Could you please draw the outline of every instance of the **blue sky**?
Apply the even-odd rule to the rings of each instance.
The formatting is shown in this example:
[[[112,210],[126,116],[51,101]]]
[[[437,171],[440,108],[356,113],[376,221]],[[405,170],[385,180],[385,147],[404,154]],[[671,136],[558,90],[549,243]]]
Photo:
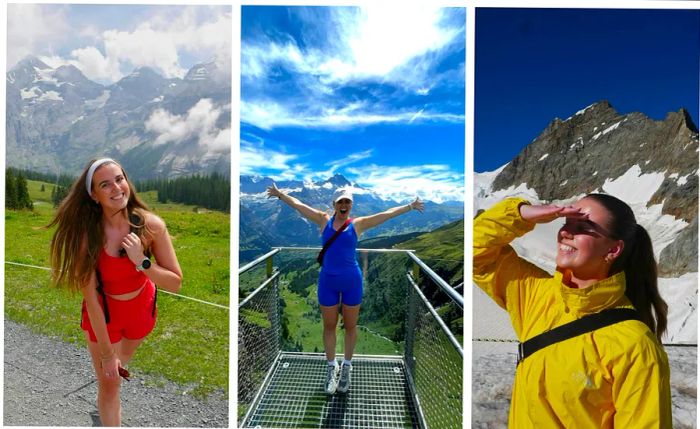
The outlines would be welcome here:
[[[338,173],[387,197],[399,200],[420,196],[435,201],[464,200],[465,9],[461,8],[401,7],[401,19],[397,19],[396,4],[383,6],[358,7],[293,7],[247,6],[242,8],[241,31],[241,174],[255,174],[279,179],[322,180]]]
[[[182,77],[194,64],[215,59],[220,68],[230,74],[231,56],[231,6],[164,6],[116,5],[9,4],[8,11],[7,69],[11,69],[16,63],[27,55],[35,55],[50,66],[55,67],[66,64],[72,64],[79,68],[89,79],[105,84],[112,83],[129,74],[137,67],[149,66],[166,77]]]
[[[698,122],[700,11],[662,10],[509,9],[477,8],[476,13],[475,46],[475,171],[493,171],[508,162],[544,130],[555,117],[565,119],[592,103],[605,99],[620,113],[641,112],[656,120],[663,119],[667,113],[686,107],[697,126]]]

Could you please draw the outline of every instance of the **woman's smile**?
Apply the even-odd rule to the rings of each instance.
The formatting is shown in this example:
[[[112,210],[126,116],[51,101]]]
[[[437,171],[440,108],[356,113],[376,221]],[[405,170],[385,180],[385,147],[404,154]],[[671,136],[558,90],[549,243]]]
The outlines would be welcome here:
[[[559,251],[563,253],[572,253],[576,251],[576,250],[574,247],[567,245],[563,243],[560,243],[559,246]]]

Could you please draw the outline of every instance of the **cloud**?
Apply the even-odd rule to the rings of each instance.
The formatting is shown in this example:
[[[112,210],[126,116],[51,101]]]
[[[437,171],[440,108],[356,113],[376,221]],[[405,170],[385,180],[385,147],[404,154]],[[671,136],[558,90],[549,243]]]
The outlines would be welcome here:
[[[242,57],[241,72],[244,77],[255,78],[266,76],[280,63],[296,72],[318,76],[321,83],[325,84],[373,78],[406,83],[410,80],[421,82],[426,79],[425,68],[417,67],[412,62],[430,52],[437,52],[449,45],[455,38],[463,33],[464,27],[446,26],[444,19],[445,9],[424,5],[413,4],[401,10],[401,19],[397,19],[396,4],[387,3],[358,8],[339,7],[330,9],[326,20],[317,20],[308,28],[313,28],[326,21],[323,31],[329,33],[327,46],[308,46],[301,50],[294,41],[276,42],[264,37],[257,42],[247,41],[242,45]]]
[[[96,47],[87,47],[73,50],[70,55],[75,59],[67,61],[82,71],[88,78],[100,78],[115,81],[121,78],[120,65],[118,59],[114,57],[109,58],[102,55],[102,54]]]
[[[187,71],[179,65],[177,47],[170,32],[152,28],[151,24],[147,22],[142,24],[135,30],[131,32],[114,30],[108,30],[103,33],[103,40],[106,56],[109,60],[121,63],[127,62],[135,67],[148,66],[160,71],[166,77],[183,77]],[[99,76],[105,78],[112,76]]]
[[[250,175],[263,174],[278,180],[284,180],[294,178],[306,168],[302,165],[292,165],[290,162],[298,158],[297,155],[288,154],[263,147],[263,143],[255,144],[242,139],[240,151],[240,173]]]
[[[220,8],[211,8],[208,19],[201,20],[202,10],[207,8],[199,6],[192,6],[184,9],[182,13],[173,20],[158,19],[153,24],[154,28],[168,36],[171,40],[176,49],[200,55],[205,54],[215,59],[220,71],[226,72],[230,77],[232,41],[231,37],[232,24],[230,12],[223,13]],[[182,77],[182,75],[173,75],[177,77]]]
[[[281,26],[268,33],[248,36],[242,42],[241,70],[242,82],[241,121],[269,131],[276,127],[335,128],[397,123],[404,124],[434,122],[461,123],[465,115],[453,106],[425,98],[437,87],[437,98],[454,86],[457,94],[463,92],[464,83],[463,60],[451,57],[447,65],[440,62],[464,46],[464,24],[458,19],[461,15],[453,10],[413,4],[402,10],[401,19],[396,19],[396,4],[366,7],[291,8],[289,12],[299,24],[297,34],[281,33]],[[454,69],[462,70],[461,76]]]
[[[347,168],[347,173],[361,186],[370,188],[384,198],[400,201],[411,200],[418,196],[422,199],[440,203],[446,201],[464,201],[464,175],[451,170],[445,165],[401,166],[389,166],[367,165],[357,168]]]
[[[7,4],[7,65],[8,69],[12,67],[25,56],[37,54],[39,50],[50,51],[67,38],[71,30],[68,24],[65,7],[30,4]]]
[[[389,111],[384,112],[369,108],[359,111],[337,110],[320,106],[295,107],[291,106],[289,108],[276,102],[255,102],[243,101],[241,105],[240,115],[241,121],[266,130],[279,127],[319,128],[347,128],[355,126],[395,123],[406,124],[432,122],[462,123],[465,115],[459,114],[436,112],[429,112],[424,109],[418,112],[414,110],[406,110],[393,112]]]
[[[99,81],[113,82],[130,73],[136,67],[149,66],[167,78],[184,77],[187,70],[182,64],[183,55],[189,53],[202,61],[215,60],[221,79],[231,79],[231,13],[229,7],[207,7],[203,6],[177,7],[173,17],[173,8],[152,8],[150,18],[129,29],[99,28],[93,23],[80,24],[76,29],[67,24],[68,7],[58,8],[51,5],[9,5],[8,13],[8,65],[12,66],[24,56],[31,53],[49,60],[52,66],[70,64],[79,68],[88,78]],[[77,44],[79,38],[89,40],[90,45],[79,45],[70,50],[68,54],[57,55],[60,46],[67,52],[69,43]],[[100,7],[94,6],[76,5],[71,7]],[[54,44],[56,49],[46,49]]]
[[[369,149],[364,151],[356,153],[351,154],[341,159],[329,162],[325,164],[332,167],[331,171],[335,172],[338,168],[355,163],[361,160],[365,159],[370,158],[373,152],[373,149]]]
[[[221,130],[216,127],[216,123],[224,109],[215,106],[210,99],[201,99],[184,115],[174,115],[163,109],[158,109],[154,111],[145,123],[145,129],[157,135],[154,144],[159,145],[171,142],[182,142],[196,138],[199,145],[206,148],[208,152],[229,152],[231,145],[231,128]]]
[[[337,55],[323,63],[319,68],[327,74],[328,79],[342,81],[373,76],[386,76],[415,59],[431,51],[439,50],[448,44],[461,30],[442,27],[441,23],[443,10],[429,5],[414,5],[401,9],[401,19],[396,19],[397,15],[396,4],[380,3],[356,10],[341,8],[336,9],[337,21],[340,25],[339,31],[341,35],[340,44],[345,55]]]

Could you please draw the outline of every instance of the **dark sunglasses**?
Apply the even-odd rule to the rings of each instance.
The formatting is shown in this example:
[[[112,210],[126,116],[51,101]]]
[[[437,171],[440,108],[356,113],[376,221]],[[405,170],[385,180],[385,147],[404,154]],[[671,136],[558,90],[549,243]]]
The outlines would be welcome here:
[[[567,218],[564,226],[570,231],[576,233],[581,233],[600,236],[607,238],[614,239],[609,231],[600,225],[590,220],[586,219],[573,219]]]
[[[129,381],[130,373],[124,368],[120,366],[119,365],[118,370],[119,375],[127,381]]]

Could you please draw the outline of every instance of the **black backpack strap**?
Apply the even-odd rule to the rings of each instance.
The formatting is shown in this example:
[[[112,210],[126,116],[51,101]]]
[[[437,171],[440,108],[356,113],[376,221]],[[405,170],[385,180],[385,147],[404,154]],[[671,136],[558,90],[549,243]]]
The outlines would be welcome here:
[[[103,283],[101,277],[100,271],[96,269],[96,276],[98,285],[97,287],[97,291],[101,297],[103,302],[103,310],[105,318],[105,323],[108,324],[110,323],[110,316],[109,314],[107,298],[103,288]]]
[[[158,290],[157,286],[154,285],[155,290],[154,293],[154,298],[153,303],[152,310],[151,314],[152,318],[155,317],[156,307],[158,292]]]
[[[536,336],[524,342],[520,342],[518,348],[518,364],[526,358],[541,349],[556,343],[626,320],[641,320],[636,310],[631,308],[613,308],[589,315],[550,330]]]
[[[323,262],[323,258],[325,253],[330,246],[335,240],[348,226],[352,221],[352,219],[347,219],[344,223],[339,229],[335,231],[334,235],[327,241],[324,244],[322,249],[317,257],[317,262],[322,266]]]

